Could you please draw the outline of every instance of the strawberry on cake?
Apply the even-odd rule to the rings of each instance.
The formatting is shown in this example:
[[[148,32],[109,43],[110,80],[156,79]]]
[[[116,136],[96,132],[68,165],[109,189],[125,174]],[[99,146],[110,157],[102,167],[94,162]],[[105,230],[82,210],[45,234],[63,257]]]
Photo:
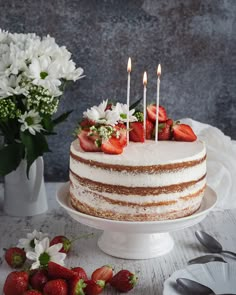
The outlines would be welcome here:
[[[98,217],[117,220],[138,221],[162,220],[180,218],[194,213],[199,207],[203,198],[206,185],[206,151],[204,143],[198,140],[190,126],[176,122],[169,118],[164,107],[159,106],[158,143],[153,140],[155,130],[156,108],[154,104],[147,106],[146,133],[143,127],[143,113],[133,109],[129,111],[129,130],[126,126],[127,112],[127,106],[119,103],[113,105],[104,100],[99,106],[95,106],[84,112],[84,118],[79,127],[78,138],[71,144],[70,155],[70,200],[73,207],[81,212]],[[127,132],[129,132],[130,141],[127,145]]]

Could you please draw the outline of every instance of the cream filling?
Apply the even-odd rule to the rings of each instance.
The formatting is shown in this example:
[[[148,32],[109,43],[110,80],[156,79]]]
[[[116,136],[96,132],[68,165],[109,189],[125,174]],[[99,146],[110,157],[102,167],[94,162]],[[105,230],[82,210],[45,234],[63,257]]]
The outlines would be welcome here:
[[[94,167],[80,162],[70,157],[70,168],[73,173],[83,178],[91,179],[91,180],[105,184],[136,187],[150,187],[167,186],[192,181],[198,180],[206,174],[206,160],[199,164],[191,167],[185,168],[172,172],[159,172],[153,174],[141,173],[135,173],[123,171],[116,171]]]
[[[127,195],[114,193],[100,192],[94,191],[86,187],[80,185],[77,179],[72,175],[70,175],[71,180],[74,186],[73,191],[74,196],[80,200],[81,202],[85,201],[80,196],[86,194],[86,190],[89,193],[96,193],[112,200],[117,201],[130,202],[138,204],[147,203],[160,202],[173,201],[177,201],[180,197],[185,196],[187,196],[196,193],[200,190],[203,189],[206,184],[206,178],[191,186],[186,188],[181,191],[167,193],[163,193],[156,195],[146,195],[142,196],[138,195]]]
[[[74,188],[70,187],[70,190],[73,195],[78,197],[79,200],[84,204],[89,206],[97,211],[109,211],[114,212],[120,214],[129,214],[133,215],[138,214],[166,214],[173,211],[181,211],[185,209],[191,207],[196,207],[200,205],[204,193],[202,193],[197,197],[185,200],[181,199],[178,200],[177,203],[168,205],[147,207],[133,206],[128,207],[123,205],[116,204],[112,204],[103,199],[102,199],[91,193],[80,191],[78,196],[78,190]]]

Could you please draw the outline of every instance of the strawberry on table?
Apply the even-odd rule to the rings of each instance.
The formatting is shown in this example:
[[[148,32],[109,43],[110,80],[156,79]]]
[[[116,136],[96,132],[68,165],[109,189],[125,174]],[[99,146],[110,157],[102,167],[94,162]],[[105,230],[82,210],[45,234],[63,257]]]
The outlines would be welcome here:
[[[105,265],[95,270],[92,274],[91,279],[95,281],[100,280],[106,281],[105,282],[105,283],[109,282],[113,276],[113,270],[111,266],[109,265]]]
[[[85,295],[84,290],[86,286],[86,284],[84,280],[78,277],[75,277],[69,281],[69,295]]]
[[[84,280],[88,280],[87,274],[86,274],[85,270],[81,267],[74,267],[73,269],[72,267],[72,271],[76,274],[76,277]]]
[[[111,137],[111,138],[102,142],[101,149],[104,153],[109,154],[121,154],[123,151],[123,147],[120,142],[118,138]]]
[[[59,252],[67,254],[70,251],[71,247],[72,241],[70,240],[66,237],[62,235],[61,235],[54,237],[50,242],[50,246],[60,243],[62,243],[63,246],[62,247],[60,251]]]
[[[22,267],[26,260],[26,254],[24,250],[20,248],[16,247],[12,247],[12,248],[7,249],[5,253],[5,259],[8,265],[13,268],[18,268]]]
[[[115,275],[113,277],[110,281],[110,285],[120,292],[127,292],[134,288],[134,287],[136,284],[138,279],[136,275],[127,270],[121,270]]]
[[[27,290],[27,291],[22,294],[25,295],[42,295],[44,294],[39,291],[35,290]]]
[[[197,138],[197,137],[192,129],[189,125],[185,124],[176,124],[172,127],[173,131],[173,136],[176,141],[180,141],[191,142],[196,140]]]
[[[133,122],[131,124],[130,122],[130,127],[131,131],[130,129],[129,134],[130,141],[139,142],[144,142],[144,133],[143,122]]]
[[[86,287],[84,289],[84,293],[87,295],[96,295],[100,294],[103,290],[105,286],[105,281],[101,280],[95,281],[91,279],[92,280],[89,280],[85,281]]]
[[[48,274],[50,278],[59,279],[69,279],[73,278],[76,274],[74,271],[65,267],[51,261],[48,264]]]
[[[65,280],[61,279],[56,279],[54,280],[48,281],[44,287],[43,292],[44,295],[68,295],[68,286]]]
[[[91,139],[89,135],[89,131],[87,130],[81,130],[81,131],[78,136],[80,143],[81,148],[85,151],[88,152],[97,152],[101,151],[101,148],[96,145],[94,140]]]
[[[43,269],[38,269],[34,271],[33,271],[31,275],[30,274],[29,282],[32,288],[41,291],[43,291],[44,286],[48,281],[48,275],[47,270]]]
[[[155,123],[156,121],[156,104],[151,104],[147,106],[147,113],[148,119]],[[166,111],[164,107],[163,106],[159,106],[158,121],[159,122],[164,122],[168,119]]]
[[[4,284],[3,290],[5,295],[21,295],[28,289],[28,285],[29,275],[27,272],[23,271],[16,271],[12,272],[8,275]]]

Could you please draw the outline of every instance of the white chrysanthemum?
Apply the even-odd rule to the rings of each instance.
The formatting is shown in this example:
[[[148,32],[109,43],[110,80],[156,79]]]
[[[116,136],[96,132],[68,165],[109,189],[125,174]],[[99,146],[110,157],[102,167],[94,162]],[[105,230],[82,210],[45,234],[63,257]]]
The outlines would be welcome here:
[[[26,89],[19,84],[21,80],[22,79],[20,75],[18,77],[13,75],[12,75],[9,77],[2,76],[0,79],[0,99],[3,98],[14,95],[25,94],[27,93]]]
[[[60,69],[60,64],[55,61],[53,63],[50,58],[50,57],[46,56],[42,56],[39,58],[33,58],[32,62],[29,67],[29,76],[32,80],[33,84],[41,86],[49,90],[50,93],[55,93],[58,88],[61,84],[61,83],[60,79],[62,75]],[[61,93],[59,90],[58,92],[59,96]]]
[[[30,111],[25,113],[19,117],[18,121],[23,124],[21,126],[21,131],[23,132],[27,130],[33,135],[34,135],[37,133],[35,132],[39,132],[44,129],[40,123],[41,122],[41,118],[38,112],[36,112],[33,110]]]
[[[116,105],[112,107],[112,110],[118,114],[119,114],[119,121],[126,122],[127,122],[127,117],[128,109],[127,104],[117,103]],[[137,119],[135,116],[132,115],[135,113],[135,109],[131,109],[133,110],[129,110],[129,122],[133,122],[138,120]]]
[[[106,124],[107,120],[106,119],[106,109],[108,101],[109,100],[106,100],[99,104],[99,106],[94,106],[83,113],[83,116],[89,119],[90,120],[95,121],[97,123]]]
[[[31,269],[36,269],[40,267],[44,267],[47,266],[50,261],[54,262],[61,265],[64,265],[64,259],[66,258],[66,254],[65,253],[61,253],[59,252],[63,246],[62,243],[59,243],[54,245],[50,247],[50,245],[49,238],[45,237],[42,241],[36,243],[34,252],[32,251],[26,253],[27,259],[28,257],[29,260],[36,261],[32,264]]]
[[[36,243],[42,240],[49,235],[47,234],[45,234],[39,231],[35,230],[31,233],[27,233],[27,236],[28,237],[19,239],[19,241],[17,247],[22,248],[26,251],[25,252],[33,251],[35,247]]]

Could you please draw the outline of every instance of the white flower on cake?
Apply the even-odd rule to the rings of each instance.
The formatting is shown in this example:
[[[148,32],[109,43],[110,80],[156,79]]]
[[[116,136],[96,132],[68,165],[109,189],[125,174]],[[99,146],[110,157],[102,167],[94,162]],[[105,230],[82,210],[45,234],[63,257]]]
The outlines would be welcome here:
[[[127,122],[127,117],[128,109],[127,104],[117,103],[116,105],[112,107],[112,110],[118,114],[119,116],[119,121],[123,122]],[[133,122],[137,121],[137,118],[134,116],[132,115],[135,113],[135,109],[131,109],[133,110],[129,110],[129,122]]]
[[[29,260],[36,261],[31,265],[31,269],[36,269],[40,267],[46,267],[50,261],[54,262],[61,265],[64,265],[64,259],[66,258],[66,254],[64,253],[59,252],[63,246],[61,242],[52,246],[50,246],[50,242],[48,236],[41,241],[37,241],[35,247],[35,251],[30,251],[26,253],[26,255]]]
[[[94,106],[83,113],[83,116],[95,122],[96,123],[105,124],[114,126],[115,125],[119,122],[127,122],[127,105],[125,104],[118,103],[114,106],[110,107],[112,108],[107,110],[108,100],[102,102],[99,106]],[[137,118],[133,115],[135,111],[134,109],[129,111],[129,121],[132,122],[137,121]]]
[[[38,112],[35,112],[34,110],[30,110],[32,111],[26,112],[22,115],[20,117],[18,120],[21,124],[22,123],[21,127],[21,131],[23,132],[27,130],[33,135],[37,134],[35,133],[38,132],[39,132],[44,129],[43,128],[41,124],[38,124],[41,122],[41,118]]]
[[[32,233],[28,233],[26,238],[23,238],[19,239],[19,241],[17,247],[22,248],[27,252],[34,250],[36,243],[42,240],[46,237],[48,236],[48,235],[36,230],[35,229]]]

